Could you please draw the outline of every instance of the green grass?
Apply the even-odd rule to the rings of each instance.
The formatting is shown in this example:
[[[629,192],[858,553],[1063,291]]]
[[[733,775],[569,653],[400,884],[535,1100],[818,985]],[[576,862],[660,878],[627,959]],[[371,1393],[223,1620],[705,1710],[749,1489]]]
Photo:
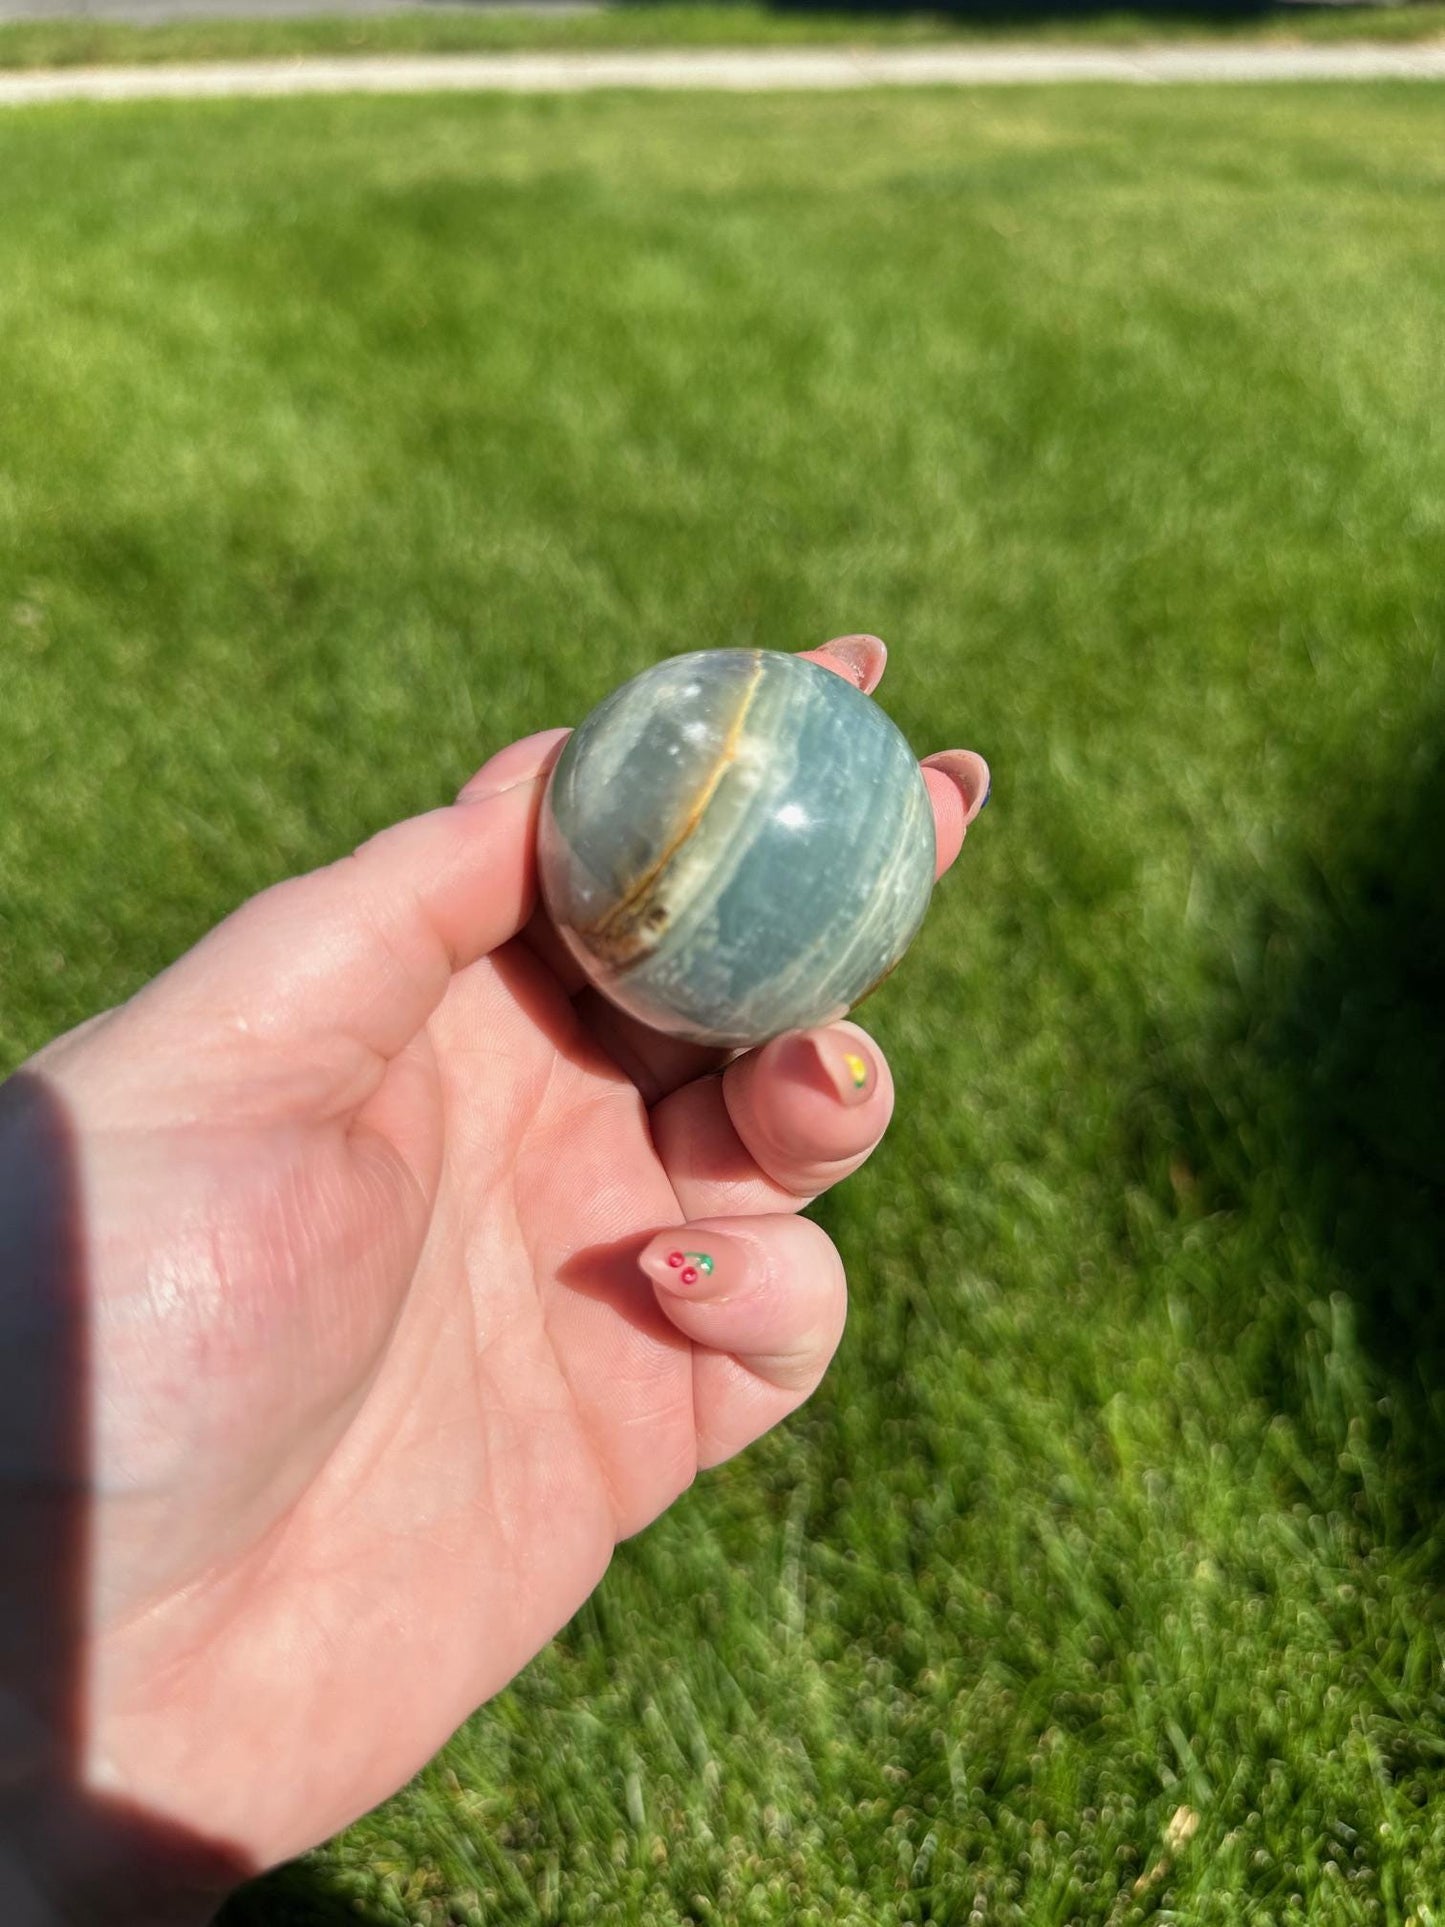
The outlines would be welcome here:
[[[886,701],[921,750],[963,741],[993,758],[996,797],[908,963],[868,1010],[903,1094],[888,1145],[821,1213],[849,1259],[854,1313],[836,1370],[807,1410],[626,1548],[577,1622],[404,1793],[328,1848],[235,1902],[227,1923],[678,1923],[1431,1927],[1445,1895],[1439,1108],[1445,1053],[1442,303],[1445,115],[1433,89],[1091,90],[832,98],[359,101],[41,111],[1,118],[0,755],[5,1059],[129,991],[246,893],[435,801],[507,738],[573,717],[643,663],[698,644],[808,645],[842,629],[875,629],[895,645]]]
[[[650,4],[645,1],[588,15],[557,17],[417,10],[373,17],[186,21],[141,26],[84,18],[0,24],[0,69],[327,54],[547,51],[660,47],[825,45],[892,46],[958,41],[1039,41],[1126,47],[1160,41],[1232,39],[1281,44],[1360,40],[1414,42],[1445,37],[1445,0],[1415,0],[1399,5],[1259,6],[1222,1],[1087,12],[1067,3],[1032,7],[1024,0],[991,0],[965,11],[935,12],[774,10],[749,0]]]

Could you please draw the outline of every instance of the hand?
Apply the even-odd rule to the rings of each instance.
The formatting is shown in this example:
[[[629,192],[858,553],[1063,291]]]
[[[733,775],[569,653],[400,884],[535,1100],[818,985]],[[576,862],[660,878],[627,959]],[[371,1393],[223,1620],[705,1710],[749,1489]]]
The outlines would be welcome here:
[[[44,1569],[79,1493],[87,1559],[79,1603],[7,1599],[0,1649],[17,1718],[0,1719],[0,1781],[66,1773],[75,1785],[222,1848],[234,1873],[270,1865],[333,1833],[397,1788],[572,1615],[602,1576],[615,1545],[801,1402],[819,1380],[843,1329],[846,1290],[836,1250],[799,1207],[862,1163],[888,1123],[894,1092],[878,1049],[852,1024],[782,1039],[734,1061],[642,1031],[582,988],[534,903],[533,832],[546,772],[566,732],[554,730],[501,751],[449,807],[388,829],[348,858],[251,900],[131,1001],[57,1041],[0,1092],[0,1242],[19,1281],[0,1319],[0,1508],[21,1575]],[[987,792],[983,759],[951,751],[925,765],[946,869]],[[813,657],[870,690],[883,672],[882,644],[846,637]],[[40,1652],[58,1624],[71,1626],[75,1731]],[[6,1761],[9,1730],[33,1737]]]

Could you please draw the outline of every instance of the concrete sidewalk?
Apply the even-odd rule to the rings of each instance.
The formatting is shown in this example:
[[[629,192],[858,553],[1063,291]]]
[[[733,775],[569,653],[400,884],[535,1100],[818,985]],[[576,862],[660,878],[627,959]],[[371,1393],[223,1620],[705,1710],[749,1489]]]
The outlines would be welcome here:
[[[1100,82],[1155,84],[1296,82],[1382,79],[1445,80],[1445,45],[1363,44],[1295,47],[1165,46],[1127,50],[1001,46],[986,48],[705,50],[393,57],[306,57],[285,61],[57,70],[0,75],[0,107],[48,102],[289,96],[310,94],[466,92],[569,93],[607,89],[765,91]]]

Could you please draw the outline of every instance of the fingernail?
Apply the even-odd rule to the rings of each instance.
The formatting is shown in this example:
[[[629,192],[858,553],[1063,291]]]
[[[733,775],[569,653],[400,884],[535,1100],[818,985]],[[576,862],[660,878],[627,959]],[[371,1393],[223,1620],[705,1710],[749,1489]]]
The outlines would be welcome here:
[[[639,1256],[640,1267],[653,1283],[666,1290],[699,1300],[726,1297],[745,1280],[748,1268],[746,1248],[739,1241],[712,1231],[694,1231],[685,1226],[653,1238]]]
[[[886,645],[878,637],[860,634],[839,638],[826,644],[823,649],[829,657],[845,666],[859,689],[867,693],[877,686],[884,672],[887,659]]]
[[[570,733],[566,728],[539,732],[506,746],[488,761],[460,791],[457,799],[458,803],[473,803],[488,800],[538,778],[548,772],[562,744]]]
[[[970,750],[948,750],[923,758],[923,767],[937,769],[955,784],[963,798],[965,806],[964,827],[972,823],[988,802],[991,791],[991,773],[985,758]]]
[[[828,1029],[800,1033],[797,1041],[800,1047],[809,1053],[811,1060],[822,1073],[840,1102],[850,1108],[864,1103],[877,1086],[877,1071],[870,1052],[860,1039]]]

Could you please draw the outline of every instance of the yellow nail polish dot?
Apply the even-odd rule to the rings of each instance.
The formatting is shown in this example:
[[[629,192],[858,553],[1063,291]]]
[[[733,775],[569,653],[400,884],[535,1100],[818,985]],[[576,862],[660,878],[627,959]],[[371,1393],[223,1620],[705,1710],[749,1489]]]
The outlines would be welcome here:
[[[868,1070],[865,1062],[858,1054],[845,1052],[844,1060],[856,1088],[862,1088],[867,1082]]]

